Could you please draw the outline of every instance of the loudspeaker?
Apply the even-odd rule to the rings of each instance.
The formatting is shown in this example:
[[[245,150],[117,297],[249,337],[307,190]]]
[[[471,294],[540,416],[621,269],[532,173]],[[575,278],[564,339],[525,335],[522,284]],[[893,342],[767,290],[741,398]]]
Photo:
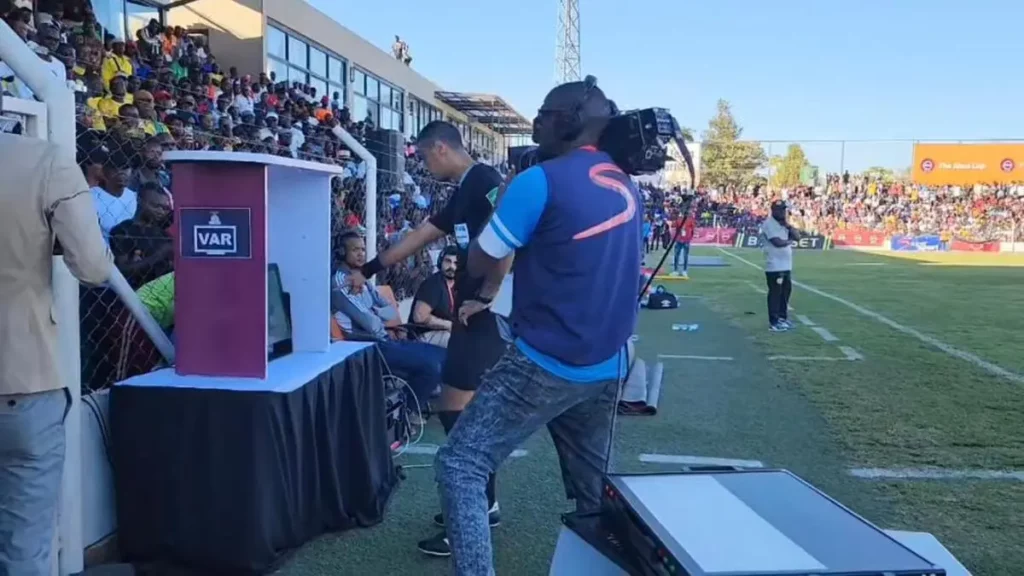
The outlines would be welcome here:
[[[366,147],[377,160],[379,182],[390,182],[388,190],[400,189],[402,184],[402,175],[405,170],[405,141],[402,133],[394,130],[377,129],[366,132]]]

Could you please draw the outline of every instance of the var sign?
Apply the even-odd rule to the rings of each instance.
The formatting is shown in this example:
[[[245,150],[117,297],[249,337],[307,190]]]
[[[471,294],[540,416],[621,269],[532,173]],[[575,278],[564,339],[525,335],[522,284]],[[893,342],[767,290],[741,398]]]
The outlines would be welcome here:
[[[251,216],[249,208],[181,208],[179,221],[182,246],[182,256],[186,258],[212,258],[247,259],[251,258]]]

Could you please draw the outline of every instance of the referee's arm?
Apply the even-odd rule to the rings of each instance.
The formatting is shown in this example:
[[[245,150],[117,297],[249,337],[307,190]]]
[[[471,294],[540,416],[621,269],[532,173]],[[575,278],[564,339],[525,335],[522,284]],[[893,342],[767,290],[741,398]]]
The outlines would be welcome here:
[[[495,271],[500,265],[509,266],[510,262],[501,262],[528,243],[544,211],[548,197],[547,180],[542,168],[535,166],[518,175],[508,186],[489,222],[476,240],[471,244],[467,265],[467,272],[474,277],[489,277],[496,276]]]

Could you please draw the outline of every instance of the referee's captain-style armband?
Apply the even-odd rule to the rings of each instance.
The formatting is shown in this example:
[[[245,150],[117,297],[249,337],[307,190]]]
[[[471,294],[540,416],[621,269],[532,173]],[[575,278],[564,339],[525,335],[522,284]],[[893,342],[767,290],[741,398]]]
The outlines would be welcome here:
[[[384,269],[384,267],[380,261],[379,257],[375,257],[375,258],[363,265],[360,270],[364,277],[368,279]]]

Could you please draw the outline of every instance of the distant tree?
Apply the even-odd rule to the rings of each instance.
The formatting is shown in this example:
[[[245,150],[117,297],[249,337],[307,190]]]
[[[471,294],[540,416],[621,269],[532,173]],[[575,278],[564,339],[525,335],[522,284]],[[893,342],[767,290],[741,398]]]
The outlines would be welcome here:
[[[730,104],[724,100],[719,100],[717,104],[717,113],[709,122],[708,129],[702,134],[701,161],[701,182],[713,187],[722,188],[731,185],[741,188],[755,181],[756,172],[765,166],[767,160],[765,152],[757,142],[741,141],[742,130],[733,117]]]
[[[896,180],[898,176],[896,172],[892,169],[878,166],[874,166],[864,170],[864,175],[885,182],[890,182]]]
[[[805,169],[810,165],[800,144],[789,144],[785,156],[776,156],[771,159],[772,173],[771,182],[775,188],[791,188],[801,184]]]

